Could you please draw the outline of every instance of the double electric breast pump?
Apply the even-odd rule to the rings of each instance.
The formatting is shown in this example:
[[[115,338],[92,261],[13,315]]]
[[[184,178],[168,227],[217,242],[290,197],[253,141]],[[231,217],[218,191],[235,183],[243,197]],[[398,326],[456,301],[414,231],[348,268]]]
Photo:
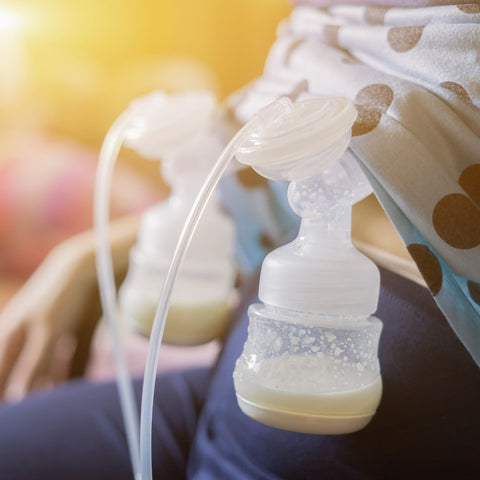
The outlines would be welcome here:
[[[206,92],[174,95],[153,94],[136,101],[115,123],[106,138],[102,150],[97,180],[95,221],[98,238],[98,269],[104,312],[111,326],[116,345],[117,376],[134,471],[137,479],[151,480],[151,430],[154,384],[160,344],[165,330],[165,341],[187,344],[207,341],[225,331],[228,320],[229,301],[233,288],[233,227],[215,199],[207,205],[220,178],[234,157],[271,180],[289,181],[288,198],[291,207],[301,218],[300,230],[296,239],[270,253],[263,262],[259,290],[260,304],[250,305],[248,338],[233,374],[238,403],[243,412],[264,424],[293,431],[318,434],[342,434],[357,431],[369,423],[379,404],[382,388],[377,352],[382,323],[374,317],[379,295],[379,272],[375,265],[355,249],[351,242],[351,206],[372,191],[353,158],[345,154],[356,112],[350,101],[342,98],[314,98],[293,103],[285,97],[259,111],[236,135],[223,151],[212,129],[215,102]],[[119,308],[115,294],[110,252],[107,241],[108,198],[112,168],[120,146],[124,142],[148,158],[163,158],[163,174],[173,186],[173,198],[148,211],[143,218],[138,241],[132,252],[128,276],[120,291]],[[143,388],[140,431],[131,386],[122,353],[117,322],[121,318],[141,332],[151,335]],[[194,192],[200,189],[188,215]],[[172,313],[167,316],[170,297],[172,302]],[[192,237],[198,224],[199,237]],[[206,180],[198,181],[208,169]],[[205,211],[205,222],[199,221]]]

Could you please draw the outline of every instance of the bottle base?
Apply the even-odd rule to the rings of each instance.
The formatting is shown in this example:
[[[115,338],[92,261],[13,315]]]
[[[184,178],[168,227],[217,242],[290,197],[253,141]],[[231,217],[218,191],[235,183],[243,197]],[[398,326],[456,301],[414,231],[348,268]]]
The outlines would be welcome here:
[[[237,399],[240,409],[249,417],[265,425],[285,430],[301,433],[328,435],[349,434],[365,428],[374,416],[375,412],[359,415],[347,415],[343,416],[335,415],[322,415],[310,413],[293,412],[289,411],[275,409],[252,402],[237,394]]]

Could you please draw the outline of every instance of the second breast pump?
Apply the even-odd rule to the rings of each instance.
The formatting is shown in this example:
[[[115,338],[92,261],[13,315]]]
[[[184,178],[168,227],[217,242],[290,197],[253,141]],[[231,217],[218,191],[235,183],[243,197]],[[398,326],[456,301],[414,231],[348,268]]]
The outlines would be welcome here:
[[[189,210],[207,173],[224,148],[211,128],[216,107],[216,98],[208,92],[189,92],[171,95],[161,92],[156,92],[131,102],[129,113],[135,121],[124,143],[148,159],[161,161],[162,178],[172,187],[168,199],[151,207],[143,214],[136,244],[131,250],[128,273],[119,293],[120,308],[125,322],[133,329],[145,335],[150,335],[159,296],[175,246]],[[224,334],[228,325],[235,272],[233,255],[234,239],[234,229],[232,220],[223,212],[217,199],[213,197],[210,201],[196,235],[191,244],[173,293],[167,322],[165,326],[164,339],[167,343],[184,345],[205,343]]]

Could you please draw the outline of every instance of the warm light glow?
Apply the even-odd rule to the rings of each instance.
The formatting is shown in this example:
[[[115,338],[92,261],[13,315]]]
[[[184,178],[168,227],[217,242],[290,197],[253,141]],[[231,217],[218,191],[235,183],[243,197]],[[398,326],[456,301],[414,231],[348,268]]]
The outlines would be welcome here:
[[[141,0],[0,0],[0,140],[4,124],[10,124],[15,115],[19,123],[36,121],[40,128],[54,134],[70,137],[86,144],[99,146],[109,126],[131,99],[154,90],[163,89],[170,91],[205,88],[214,91],[221,99],[260,75],[279,21],[290,13],[290,0]]]
[[[7,31],[16,30],[19,26],[21,22],[21,19],[19,14],[13,10],[3,6],[0,6],[0,33]]]

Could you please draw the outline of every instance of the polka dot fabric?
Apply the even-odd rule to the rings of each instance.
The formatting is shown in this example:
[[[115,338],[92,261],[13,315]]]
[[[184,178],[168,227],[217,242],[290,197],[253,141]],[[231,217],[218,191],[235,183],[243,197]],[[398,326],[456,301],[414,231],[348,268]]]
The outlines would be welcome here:
[[[480,9],[478,3],[411,8],[337,3],[330,7],[301,4],[295,7],[289,20],[282,24],[278,37],[269,54],[263,76],[246,89],[234,109],[237,120],[243,124],[260,108],[281,96],[295,92],[300,99],[322,95],[350,97],[357,109],[358,117],[352,129],[351,147],[387,213],[402,237],[438,304],[473,357],[480,365],[480,134]],[[248,189],[255,182],[248,171],[237,178]],[[302,81],[304,88],[295,90]]]

